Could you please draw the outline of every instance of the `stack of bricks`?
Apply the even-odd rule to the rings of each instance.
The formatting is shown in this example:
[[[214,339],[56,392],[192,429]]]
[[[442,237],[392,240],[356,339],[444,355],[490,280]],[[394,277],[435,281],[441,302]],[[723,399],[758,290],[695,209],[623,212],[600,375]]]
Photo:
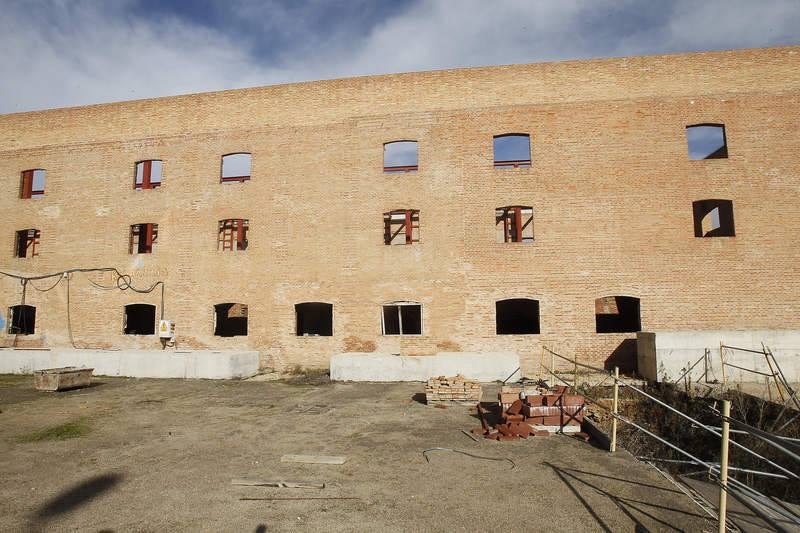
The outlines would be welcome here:
[[[480,401],[482,392],[480,384],[477,380],[468,379],[460,374],[454,377],[448,377],[442,376],[435,378],[431,378],[427,381],[426,388],[426,400],[427,404],[458,402],[464,402],[473,404]]]
[[[585,405],[583,395],[568,395],[565,387],[557,387],[553,389],[524,390],[520,388],[504,387],[498,396],[499,404],[499,422],[492,428],[486,424],[483,411],[479,404],[478,410],[482,423],[482,428],[476,428],[473,433],[482,434],[487,438],[497,440],[515,440],[532,436],[547,436],[554,432],[571,433],[587,440],[588,436],[579,431],[584,415]]]

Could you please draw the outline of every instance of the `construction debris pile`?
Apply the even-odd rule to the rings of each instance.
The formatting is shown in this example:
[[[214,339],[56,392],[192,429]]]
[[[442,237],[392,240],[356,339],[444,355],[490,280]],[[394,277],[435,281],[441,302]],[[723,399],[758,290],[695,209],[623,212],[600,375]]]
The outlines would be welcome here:
[[[519,387],[508,387],[504,386],[498,396],[498,422],[492,427],[487,421],[487,411],[478,403],[478,414],[482,424],[480,428],[475,428],[472,432],[494,440],[515,440],[532,436],[548,436],[555,432],[572,433],[588,441],[588,435],[580,432],[585,410],[584,396],[578,395],[568,395],[566,387],[561,386],[550,389],[539,387],[530,389]]]
[[[442,376],[428,379],[426,386],[426,400],[427,404],[447,403],[456,402],[466,402],[472,404],[480,402],[482,392],[480,383],[476,380],[468,379],[459,374],[454,377],[448,377]]]

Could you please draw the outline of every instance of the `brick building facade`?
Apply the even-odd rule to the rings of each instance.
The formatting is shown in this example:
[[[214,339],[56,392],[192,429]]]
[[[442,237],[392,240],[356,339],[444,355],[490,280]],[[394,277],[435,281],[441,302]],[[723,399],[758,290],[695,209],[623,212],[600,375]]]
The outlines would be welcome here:
[[[517,351],[528,374],[539,361],[543,345],[596,362],[630,355],[632,330],[800,329],[800,209],[797,202],[800,173],[800,47],[777,48],[479,68],[342,79],[5,115],[0,116],[0,271],[32,276],[77,268],[116,267],[138,288],[164,281],[164,317],[176,322],[176,349],[258,349],[264,367],[325,367],[332,353],[363,350],[413,355],[449,351]],[[125,334],[126,304],[154,304],[156,319],[162,312],[160,288],[146,294],[117,290],[114,274],[74,273],[46,292],[59,278],[29,282],[24,304],[35,307],[35,331],[21,335],[10,307],[21,303],[21,282],[0,275],[0,305],[6,321],[0,340],[5,346],[159,349],[158,335]],[[691,160],[687,146],[687,125],[724,125],[725,156]],[[529,134],[530,165],[495,164],[494,137],[506,134]],[[409,244],[386,246],[385,213],[418,209],[418,226]],[[384,172],[384,144],[416,140],[418,168]],[[223,154],[251,153],[249,179],[220,179]],[[515,205],[533,209],[533,239],[498,243],[513,232]],[[632,302],[639,316],[615,333],[597,333],[603,315],[611,320]],[[728,215],[724,206],[712,215],[703,200],[729,200],[735,222],[735,236],[713,236]],[[521,313],[524,334],[498,334],[497,313]],[[215,336],[224,313],[246,323],[247,335]],[[382,306],[394,302],[420,303],[421,318],[414,311]],[[533,305],[501,308],[506,299],[528,299]],[[390,335],[404,316],[409,335]],[[318,327],[332,310],[331,336]],[[402,224],[389,225],[390,234],[406,235]],[[246,304],[217,312],[213,306],[223,303]],[[294,307],[305,302],[323,302],[330,306]],[[297,311],[311,324],[298,328]],[[221,240],[220,222],[227,220],[227,236]],[[144,173],[160,172],[150,184]],[[698,223],[708,237],[696,237]]]

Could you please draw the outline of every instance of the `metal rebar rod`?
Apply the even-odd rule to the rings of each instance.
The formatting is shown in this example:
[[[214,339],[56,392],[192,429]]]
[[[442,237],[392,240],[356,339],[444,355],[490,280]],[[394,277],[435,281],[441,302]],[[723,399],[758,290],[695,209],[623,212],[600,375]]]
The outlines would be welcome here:
[[[747,368],[743,367],[727,362],[723,363],[727,366],[735,368],[743,371],[750,372],[752,373],[774,378],[774,374],[767,373]]]
[[[689,421],[697,425],[701,428],[721,438],[721,433],[683,413],[655,397],[626,382],[622,378],[617,378],[620,383],[629,388],[648,398],[672,412]],[[797,474],[766,458],[732,439],[731,438],[730,444],[764,461],[795,479],[800,480],[800,475]]]
[[[796,461],[800,462],[800,455],[791,450],[774,440],[774,436],[768,433],[753,427],[745,423],[729,417],[723,413],[723,420],[738,426],[746,428],[746,431],[752,436],[757,438],[778,449],[788,455]],[[791,446],[796,446],[792,444],[788,444]]]
[[[621,378],[615,377],[615,381],[644,396],[672,412],[705,430],[721,438],[721,433],[683,413],[650,394],[627,382]],[[728,442],[737,448],[755,457],[764,461],[768,464],[795,479],[800,480],[800,475],[799,475],[772,461],[732,439]],[[573,361],[569,359],[546,348],[544,348],[552,354],[568,361]],[[569,384],[558,376],[554,374],[552,374],[566,384]],[[580,365],[589,368],[595,368],[588,365]],[[720,344],[722,350],[724,345]]]
[[[741,351],[745,352],[754,353],[758,354],[765,355],[765,353],[762,349],[761,351],[757,350],[742,348],[720,344],[721,349],[722,348]]]
[[[800,524],[800,517],[778,506],[759,492],[749,487],[743,483],[733,478],[728,480],[729,485],[726,491],[731,492],[731,488],[736,488],[753,500],[775,512],[796,523]],[[692,459],[708,469],[712,473],[719,475],[719,468],[714,464],[702,460],[660,437],[652,432],[617,413],[616,417],[662,443],[681,454]]]
[[[729,437],[729,424],[728,420],[730,413],[730,401],[724,399],[722,409],[723,416],[721,445],[719,478],[721,486],[719,496],[719,533],[725,533],[726,528],[727,506],[727,486]]]
[[[603,373],[609,373],[608,370],[577,362],[576,360],[570,359],[553,351],[546,347],[543,348],[548,351],[552,355],[558,357],[576,365],[585,368],[597,371]]]

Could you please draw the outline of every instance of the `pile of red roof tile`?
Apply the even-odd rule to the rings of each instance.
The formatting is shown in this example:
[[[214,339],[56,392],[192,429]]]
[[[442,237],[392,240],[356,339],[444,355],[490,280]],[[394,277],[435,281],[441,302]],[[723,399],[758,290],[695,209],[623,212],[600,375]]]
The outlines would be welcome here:
[[[479,403],[478,412],[483,427],[472,430],[476,434],[481,434],[490,439],[499,440],[515,440],[532,436],[547,436],[555,432],[570,432],[582,437],[586,434],[579,433],[585,410],[584,397],[580,395],[568,395],[566,387],[557,387],[553,389],[536,389],[532,391],[514,390],[504,390],[498,397],[498,421],[492,428],[487,421],[487,413]]]

